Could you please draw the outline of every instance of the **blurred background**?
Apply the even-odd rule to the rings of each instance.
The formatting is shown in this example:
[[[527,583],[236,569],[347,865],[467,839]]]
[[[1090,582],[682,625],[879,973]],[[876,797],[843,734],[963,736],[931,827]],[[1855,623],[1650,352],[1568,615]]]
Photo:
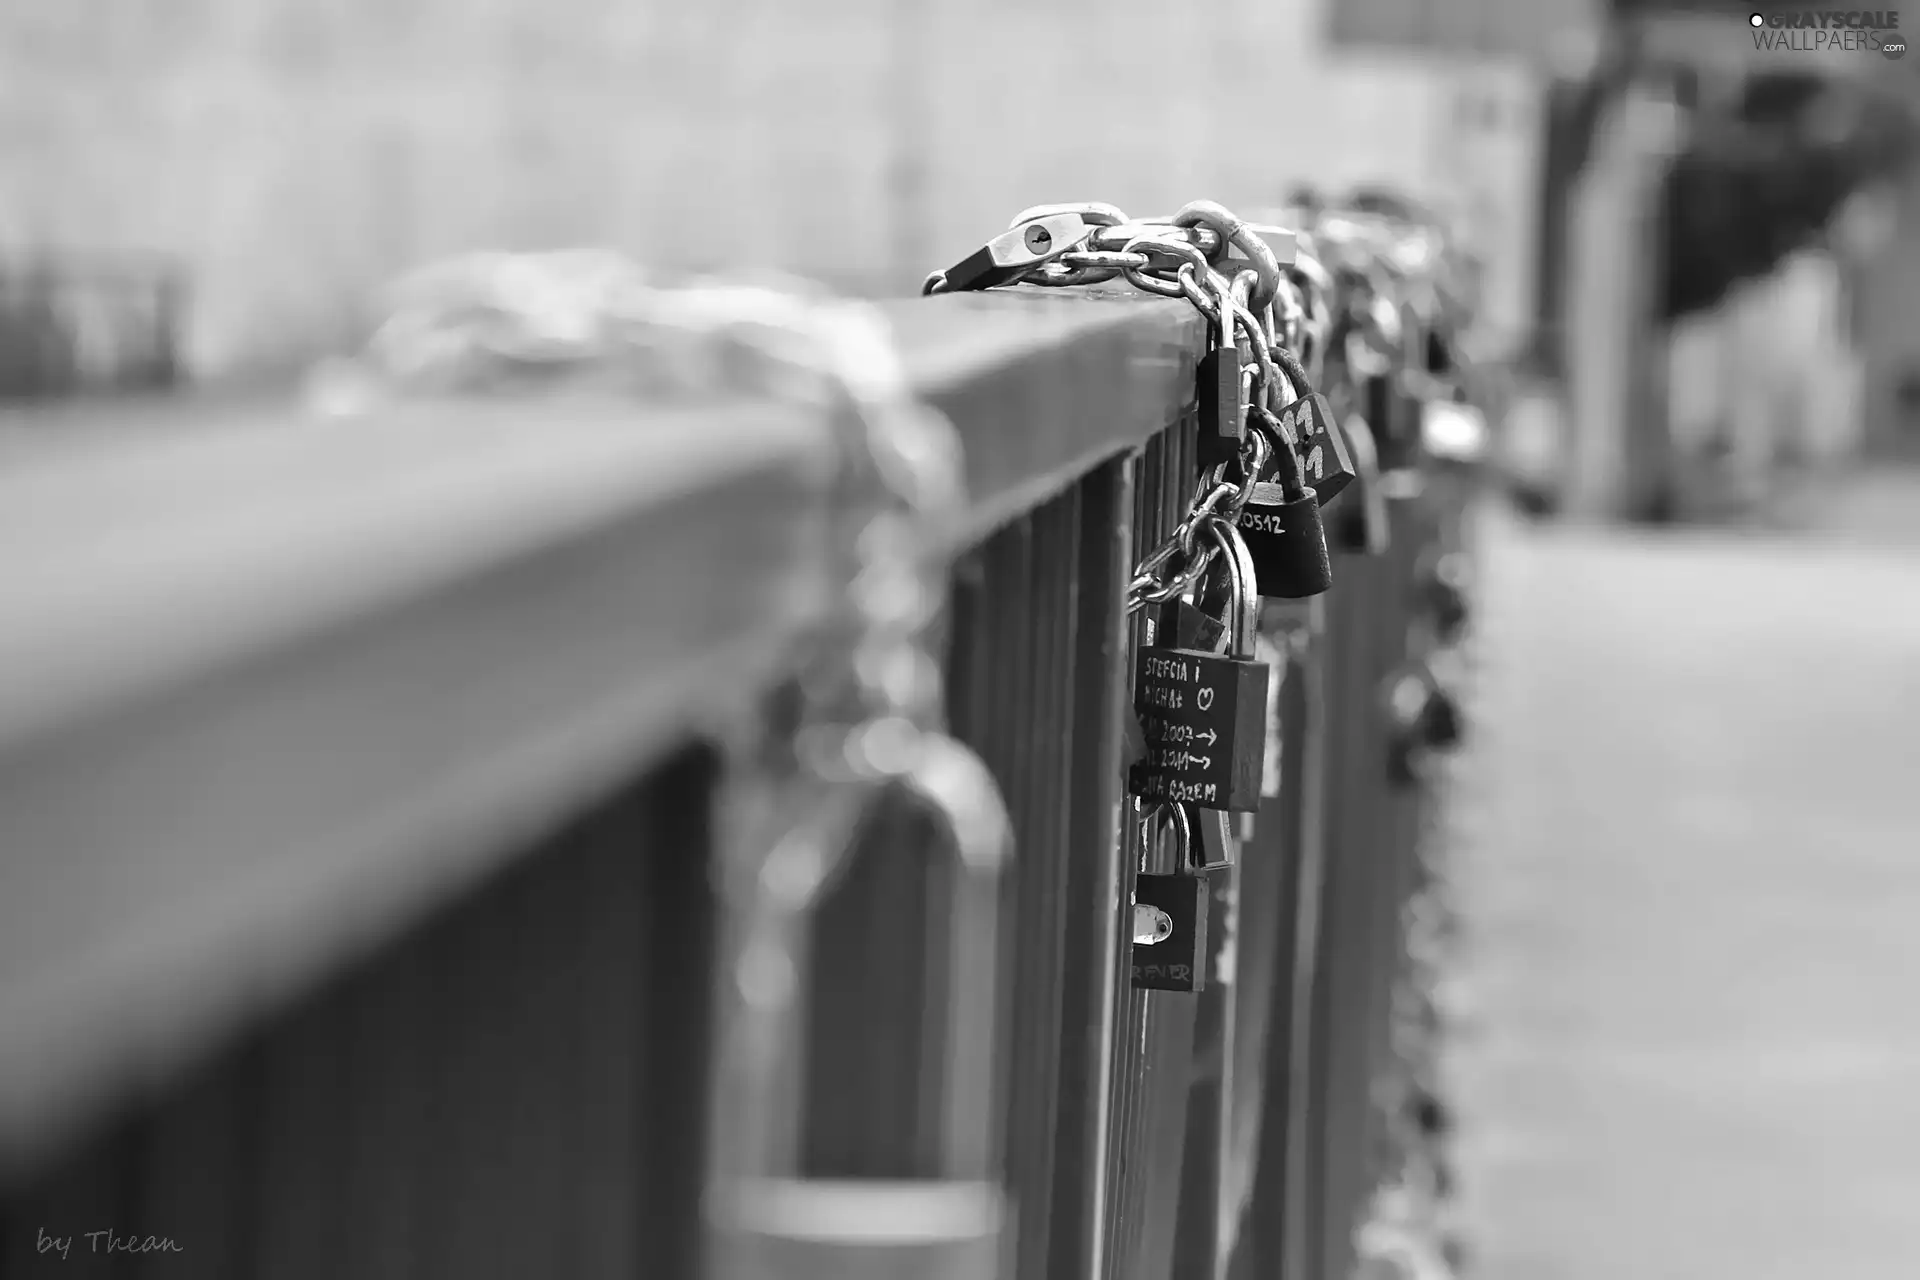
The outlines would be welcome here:
[[[1880,1276],[1920,1255],[1909,1237],[1920,1181],[1908,1159],[1920,1049],[1904,974],[1920,970],[1906,905],[1920,906],[1920,820],[1911,793],[1920,599],[1920,278],[1919,55],[1762,42],[1774,10],[1558,0],[1225,0],[1197,7],[1050,0],[625,0],[332,0],[15,0],[0,12],[0,388],[7,444],[85,430],[93,405],[281,385],[366,336],[381,285],[418,264],[470,251],[606,245],[663,267],[781,266],[860,295],[904,295],[1035,202],[1094,199],[1161,213],[1201,196],[1251,210],[1310,194],[1396,193],[1435,210],[1480,265],[1475,359],[1499,372],[1497,500],[1479,518],[1485,578],[1473,740],[1452,794],[1467,950],[1456,999],[1468,1028],[1453,1055],[1475,1273],[1507,1280],[1634,1276]]]
[[[855,293],[902,293],[1027,203],[1088,192],[1129,209],[1173,208],[1197,190],[1236,207],[1272,206],[1303,184],[1337,196],[1365,184],[1419,194],[1484,262],[1480,354],[1524,357],[1521,403],[1515,456],[1532,503],[1590,512],[1749,504],[1779,442],[1789,455],[1911,454],[1920,406],[1920,187],[1897,158],[1914,96],[1914,62],[1864,50],[1761,48],[1738,5],[1235,0],[1169,45],[1158,8],[993,5],[979,0],[851,0],[826,6],[718,0],[709,4],[411,6],[24,4],[9,10],[0,114],[0,324],[9,336],[0,388],[277,379],[363,336],[377,287],[412,265],[468,251],[604,244],[669,267],[751,263],[797,269]],[[1748,425],[1761,381],[1732,354],[1791,340],[1752,316],[1790,306],[1800,339],[1830,343],[1808,441]],[[1807,160],[1847,152],[1837,170]]]

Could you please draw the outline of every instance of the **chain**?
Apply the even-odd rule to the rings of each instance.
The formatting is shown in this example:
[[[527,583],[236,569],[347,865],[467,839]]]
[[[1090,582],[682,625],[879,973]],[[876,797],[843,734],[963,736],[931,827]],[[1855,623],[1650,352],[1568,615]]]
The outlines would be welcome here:
[[[1110,204],[1066,204],[1031,207],[978,254],[924,280],[925,295],[1019,283],[1054,289],[1119,281],[1138,291],[1187,302],[1222,343],[1239,347],[1247,412],[1240,458],[1202,474],[1184,516],[1136,565],[1127,593],[1128,613],[1182,596],[1204,579],[1216,557],[1215,526],[1234,522],[1270,466],[1288,502],[1306,493],[1302,465],[1279,409],[1294,398],[1313,395],[1316,371],[1337,360],[1344,391],[1355,377],[1374,376],[1406,361],[1401,308],[1430,315],[1448,257],[1431,228],[1376,215],[1322,210],[1297,237],[1286,272],[1242,221],[1220,206],[1198,201],[1170,217],[1135,219]],[[1410,1275],[1439,1277],[1450,1273],[1439,1206],[1445,1199],[1445,1164],[1419,1128],[1429,1113],[1416,1104],[1432,1100],[1433,1007],[1427,998],[1438,961],[1432,903],[1408,909],[1409,974],[1394,986],[1393,1047],[1401,1068],[1385,1078],[1388,1138],[1401,1164],[1375,1193],[1355,1234],[1359,1256]],[[1159,922],[1136,911],[1136,933],[1154,938]]]
[[[1263,233],[1214,202],[1197,200],[1168,217],[1132,218],[1114,205],[1095,203],[1041,205],[1024,210],[1011,223],[1010,232],[1029,231],[1023,246],[1031,259],[983,278],[986,286],[1019,283],[1058,288],[1122,281],[1141,291],[1188,302],[1224,340],[1236,344],[1252,361],[1243,374],[1243,396],[1250,418],[1237,462],[1211,468],[1200,478],[1187,511],[1168,536],[1142,558],[1134,570],[1127,593],[1128,613],[1185,595],[1201,581],[1220,554],[1212,539],[1203,536],[1213,524],[1233,524],[1270,467],[1289,501],[1306,494],[1306,482],[1295,441],[1275,410],[1296,398],[1313,394],[1313,376],[1294,349],[1313,336],[1325,345],[1328,274],[1318,263],[1296,254],[1285,272]],[[922,284],[922,294],[935,295],[984,285],[951,279],[955,270],[931,273]],[[1052,233],[1055,225],[1077,228],[1078,238],[1064,242]]]

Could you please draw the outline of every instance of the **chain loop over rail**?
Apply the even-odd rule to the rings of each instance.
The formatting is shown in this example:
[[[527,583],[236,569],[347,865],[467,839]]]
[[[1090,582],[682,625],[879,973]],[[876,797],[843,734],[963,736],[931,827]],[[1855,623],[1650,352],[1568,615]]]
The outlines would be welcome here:
[[[1078,218],[1080,237],[1069,244],[1049,237],[1046,248],[991,281],[1058,288],[1098,284],[1120,279],[1140,291],[1188,302],[1212,327],[1251,356],[1251,368],[1242,375],[1251,420],[1237,462],[1213,467],[1199,479],[1187,513],[1165,540],[1137,564],[1127,595],[1128,613],[1181,596],[1202,579],[1218,555],[1213,539],[1202,536],[1214,522],[1232,523],[1252,498],[1255,484],[1271,461],[1278,461],[1277,481],[1290,495],[1304,492],[1305,474],[1292,441],[1274,411],[1314,391],[1308,368],[1281,338],[1300,340],[1307,317],[1327,309],[1322,283],[1328,275],[1315,261],[1306,273],[1282,271],[1275,253],[1257,229],[1214,201],[1194,201],[1169,217],[1133,218],[1114,205],[1094,202],[1039,205],[1023,210],[1010,222],[1010,232],[1046,219]],[[945,271],[928,275],[921,291],[929,296],[954,290]]]

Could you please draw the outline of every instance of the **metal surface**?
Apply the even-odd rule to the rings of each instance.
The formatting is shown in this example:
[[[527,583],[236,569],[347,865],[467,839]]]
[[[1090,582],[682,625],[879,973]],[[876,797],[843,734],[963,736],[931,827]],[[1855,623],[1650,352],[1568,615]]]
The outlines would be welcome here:
[[[15,859],[0,910],[0,1144],[22,1177],[0,1206],[0,1273],[28,1270],[42,1226],[169,1233],[206,1276],[701,1275],[702,1140],[716,1094],[707,1063],[720,922],[710,889],[711,817],[753,797],[762,763],[688,747],[697,734],[766,711],[832,596],[821,433],[780,410],[614,413],[569,402],[528,432],[523,407],[395,416],[368,429],[228,431],[46,462],[0,481],[0,523],[23,584],[0,660],[53,674],[0,695],[0,840]],[[1206,322],[1186,302],[1027,289],[890,306],[912,384],[960,428],[972,494],[942,636],[951,731],[983,759],[1006,799],[1018,849],[1002,887],[997,1112],[971,1153],[1003,1173],[1017,1210],[999,1280],[1307,1280],[1347,1274],[1351,1229],[1378,1172],[1370,1090],[1386,1054],[1387,997],[1405,962],[1397,907],[1415,884],[1413,800],[1389,797],[1379,679],[1407,655],[1411,568],[1432,533],[1399,501],[1391,555],[1341,557],[1333,593],[1271,614],[1293,637],[1280,690],[1280,780],[1241,853],[1229,977],[1197,996],[1129,989],[1130,891],[1148,861],[1121,768],[1129,684],[1147,627],[1139,565],[1194,511],[1198,453],[1191,395]],[[866,824],[844,877],[829,888],[812,947],[796,1173],[930,1187],[946,1172],[951,1028],[934,998],[949,974],[952,878],[913,805],[886,803]],[[131,513],[123,531],[99,532],[76,512],[118,497]],[[155,556],[199,575],[156,585]],[[80,567],[30,575],[63,547]]]
[[[522,860],[448,903],[410,937],[363,956],[311,997],[263,1021],[228,1053],[204,1063],[0,1200],[0,1275],[39,1275],[52,1263],[37,1251],[45,1233],[72,1237],[75,1274],[122,1274],[135,1264],[207,1278],[469,1276],[557,1273],[586,1277],[696,1274],[713,906],[708,883],[709,820],[718,766],[709,752],[680,754],[535,840]],[[123,1237],[167,1237],[180,1251],[109,1258],[80,1233],[110,1229]]]
[[[20,1161],[143,1080],[168,1071],[509,856],[527,831],[772,678],[798,634],[824,616],[824,438],[801,414],[730,407],[725,431],[709,430],[711,409],[639,416],[622,404],[568,401],[530,424],[525,407],[497,403],[397,410],[371,423],[307,423],[285,407],[270,415],[230,409],[218,430],[148,433],[133,416],[115,447],[44,454],[0,477],[1,665],[34,678],[6,682],[0,698],[0,840],[12,858],[0,920],[0,1165]],[[913,303],[897,324],[914,384],[967,429],[973,529],[989,528],[1165,424],[1197,359],[1199,324],[1186,307],[1132,298],[1092,303],[1037,294]],[[712,564],[728,564],[734,590],[710,591]]]

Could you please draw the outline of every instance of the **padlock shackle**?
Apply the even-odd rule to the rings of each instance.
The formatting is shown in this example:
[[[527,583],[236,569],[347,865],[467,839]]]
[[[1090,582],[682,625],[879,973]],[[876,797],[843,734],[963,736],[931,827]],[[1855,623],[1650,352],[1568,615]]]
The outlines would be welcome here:
[[[1176,855],[1175,869],[1184,871],[1191,863],[1194,845],[1194,834],[1191,821],[1184,805],[1164,800],[1150,808],[1141,818],[1141,832],[1142,848],[1151,864],[1155,850],[1159,826],[1169,826],[1175,835]]]
[[[1238,313],[1237,307],[1244,307],[1245,301],[1238,288],[1238,278],[1230,280],[1223,274],[1209,268],[1204,279],[1206,288],[1213,295],[1218,331],[1218,340],[1222,346],[1238,348],[1240,344]]]
[[[1036,205],[1023,210],[1010,221],[1008,230],[1018,229],[1029,223],[1061,215],[1075,215],[1091,227],[1099,227],[1121,225],[1128,221],[1127,215],[1115,205],[1103,202],[1068,202]]]
[[[1236,526],[1224,520],[1210,520],[1204,529],[1219,553],[1216,559],[1229,598],[1228,603],[1232,619],[1227,628],[1228,655],[1239,658],[1250,658],[1256,655],[1260,607],[1257,592],[1256,570],[1251,553]]]
[[[948,954],[943,1015],[946,1029],[941,1172],[984,1180],[992,1175],[994,1094],[997,1063],[999,920],[1003,874],[1012,857],[1013,825],[994,777],[979,756],[955,738],[942,734],[927,734],[914,767],[898,781],[935,818],[958,872],[953,882],[948,927]]]
[[[997,954],[1002,875],[1012,855],[1012,822],[991,772],[973,751],[945,734],[919,730],[885,775],[837,790],[778,841],[751,880],[735,883],[734,904],[742,920],[729,953],[733,993],[720,1070],[728,1088],[728,1113],[718,1118],[715,1176],[723,1179],[793,1176],[806,1037],[812,931],[825,888],[851,860],[863,810],[887,789],[905,796],[930,815],[936,829],[934,844],[954,860],[944,995],[929,1010],[945,1023],[945,1093],[942,1108],[943,1171],[974,1180],[989,1177],[998,1016]]]

